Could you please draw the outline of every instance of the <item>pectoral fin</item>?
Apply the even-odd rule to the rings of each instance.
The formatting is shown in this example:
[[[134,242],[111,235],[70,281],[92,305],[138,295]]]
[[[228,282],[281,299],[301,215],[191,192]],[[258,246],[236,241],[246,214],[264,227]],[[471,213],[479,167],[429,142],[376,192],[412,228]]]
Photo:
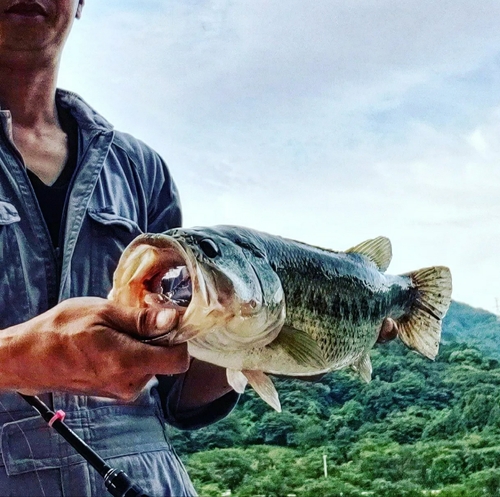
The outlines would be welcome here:
[[[361,377],[364,381],[368,383],[371,381],[372,371],[372,366],[370,358],[368,353],[365,353],[351,366],[354,371],[358,372]]]
[[[248,379],[248,383],[252,386],[258,395],[267,403],[278,412],[281,412],[281,407],[278,393],[271,379],[261,371],[253,370],[245,370],[241,372]]]
[[[300,366],[307,366],[319,370],[326,368],[326,362],[318,343],[305,332],[286,325],[284,325],[276,339],[268,346],[272,347],[281,346]]]

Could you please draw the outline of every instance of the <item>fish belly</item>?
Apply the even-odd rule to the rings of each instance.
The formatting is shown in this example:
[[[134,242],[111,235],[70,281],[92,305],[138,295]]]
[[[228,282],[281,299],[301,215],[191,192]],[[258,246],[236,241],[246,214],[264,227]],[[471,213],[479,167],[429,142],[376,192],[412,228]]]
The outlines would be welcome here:
[[[378,330],[374,325],[366,324],[352,329],[339,329],[334,331],[330,329],[330,333],[317,332],[310,334],[318,343],[322,352],[323,360],[321,364],[302,363],[289,353],[283,346],[273,343],[264,347],[242,350],[216,349],[209,345],[202,339],[191,340],[188,345],[190,355],[204,361],[230,369],[239,370],[257,370],[272,374],[290,376],[310,376],[344,368],[354,363],[373,346],[378,335]]]

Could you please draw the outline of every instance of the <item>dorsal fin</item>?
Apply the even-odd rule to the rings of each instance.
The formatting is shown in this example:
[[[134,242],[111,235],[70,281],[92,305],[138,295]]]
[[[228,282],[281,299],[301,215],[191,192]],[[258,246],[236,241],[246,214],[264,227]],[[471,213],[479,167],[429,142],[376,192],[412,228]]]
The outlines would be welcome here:
[[[376,238],[365,241],[346,251],[346,253],[357,253],[363,255],[375,263],[381,272],[385,272],[390,264],[392,257],[392,249],[390,240],[385,237],[381,236]]]

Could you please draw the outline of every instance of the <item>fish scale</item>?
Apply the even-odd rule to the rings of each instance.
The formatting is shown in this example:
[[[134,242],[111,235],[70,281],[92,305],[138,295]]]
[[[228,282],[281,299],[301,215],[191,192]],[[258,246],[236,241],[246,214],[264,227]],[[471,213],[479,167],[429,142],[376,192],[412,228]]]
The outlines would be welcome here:
[[[361,271],[356,264],[359,255],[338,254],[315,248],[316,256],[312,264],[308,248],[299,243],[283,245],[273,242],[272,247],[265,247],[270,261],[274,265],[283,285],[287,307],[287,316],[285,323],[295,328],[310,332],[313,339],[318,342],[330,367],[335,369],[353,356],[358,356],[375,343],[382,320],[388,316],[400,317],[410,306],[406,304],[412,300],[412,285],[409,277],[387,278],[374,268],[368,268],[365,260]],[[323,316],[324,324],[318,322],[318,316]],[[262,245],[266,245],[264,237]]]
[[[237,226],[216,226],[172,230],[164,234],[139,236],[125,251],[115,272],[113,288],[109,298],[129,304],[146,305],[140,300],[157,290],[147,286],[175,267],[185,267],[191,281],[182,286],[192,291],[180,316],[178,328],[161,337],[167,346],[187,341],[190,356],[226,368],[228,381],[236,391],[242,392],[248,382],[274,409],[280,410],[279,398],[268,375],[313,376],[350,366],[366,381],[370,381],[372,369],[368,354],[380,336],[384,320],[392,319],[403,342],[432,360],[438,351],[442,320],[451,302],[451,275],[448,268],[441,266],[426,268],[401,275],[385,274],[392,255],[391,243],[384,236],[368,240],[344,252],[339,252]]]

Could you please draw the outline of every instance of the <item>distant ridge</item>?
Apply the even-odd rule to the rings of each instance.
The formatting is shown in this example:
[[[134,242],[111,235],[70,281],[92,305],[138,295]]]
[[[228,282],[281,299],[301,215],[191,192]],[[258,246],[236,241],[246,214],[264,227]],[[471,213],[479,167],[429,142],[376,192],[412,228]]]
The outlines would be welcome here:
[[[442,343],[462,343],[476,347],[487,356],[500,360],[500,320],[498,316],[488,311],[470,306],[466,304],[453,301],[443,322],[442,339]]]

